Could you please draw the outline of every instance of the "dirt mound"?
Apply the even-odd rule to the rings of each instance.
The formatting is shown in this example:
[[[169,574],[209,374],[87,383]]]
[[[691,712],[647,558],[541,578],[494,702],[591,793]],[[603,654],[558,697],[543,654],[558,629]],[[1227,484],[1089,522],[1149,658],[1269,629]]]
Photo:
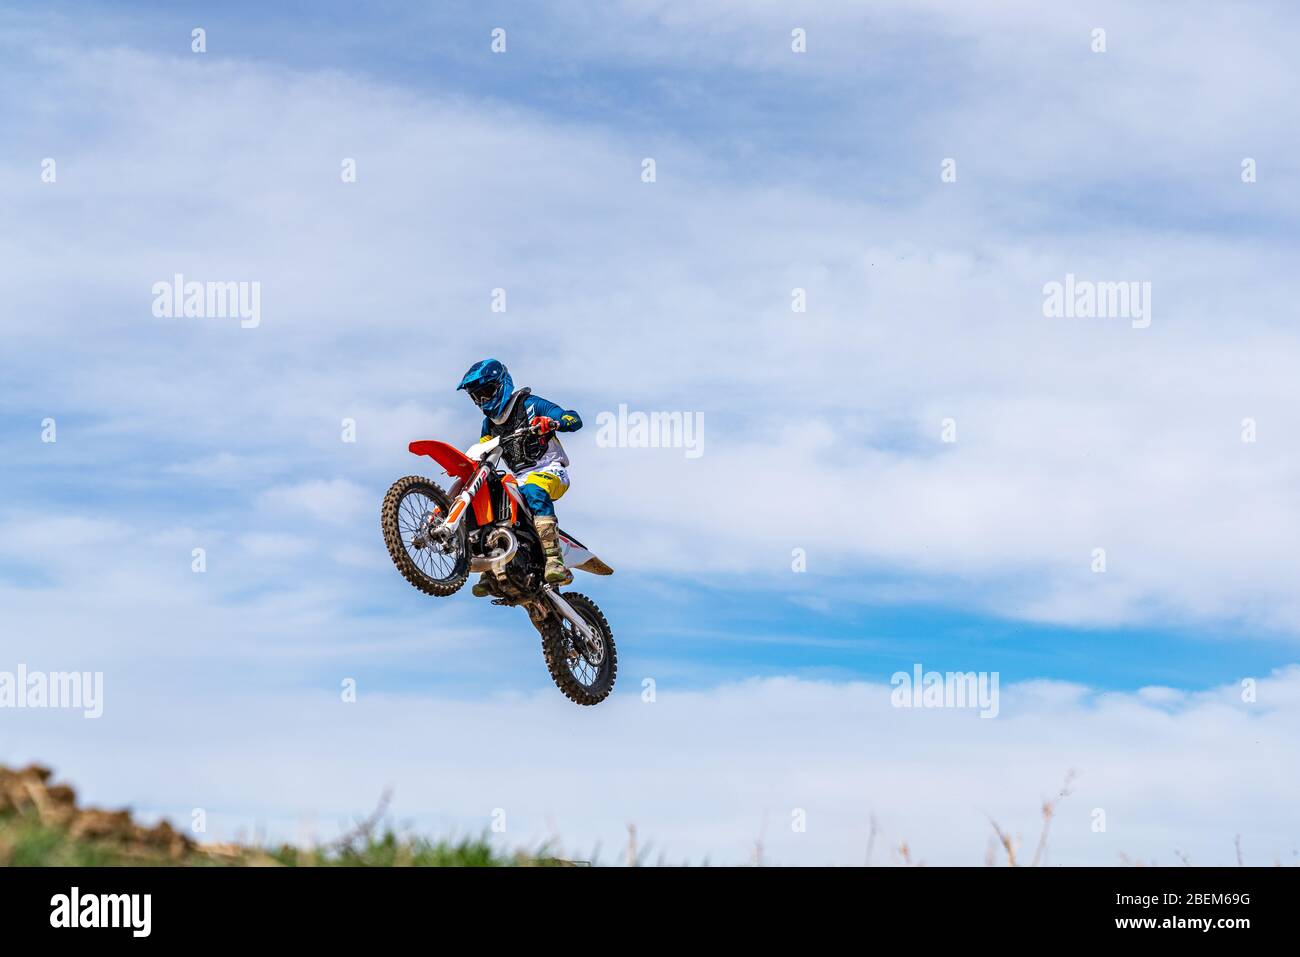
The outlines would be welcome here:
[[[0,819],[10,816],[21,817],[64,832],[70,840],[108,845],[127,856],[158,857],[179,861],[196,852],[198,845],[164,821],[150,827],[136,823],[128,810],[111,811],[94,808],[78,808],[74,789],[66,784],[51,784],[51,770],[36,764],[16,771],[0,765]]]
[[[73,787],[51,781],[51,770],[38,764],[16,770],[0,765],[0,866],[102,867],[107,866],[411,866],[420,867],[553,866],[569,862],[521,851],[506,854],[484,837],[434,840],[394,829],[386,817],[390,792],[385,790],[375,811],[332,842],[299,847],[288,844],[261,846],[232,843],[197,843],[164,821],[150,827],[136,822],[130,811],[80,807]]]

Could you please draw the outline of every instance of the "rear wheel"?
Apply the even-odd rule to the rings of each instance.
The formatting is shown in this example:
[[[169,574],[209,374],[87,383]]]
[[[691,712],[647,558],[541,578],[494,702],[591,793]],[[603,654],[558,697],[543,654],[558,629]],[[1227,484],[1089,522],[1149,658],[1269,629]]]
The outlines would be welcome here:
[[[598,704],[610,694],[615,683],[617,668],[616,652],[612,631],[605,617],[594,601],[579,593],[563,592],[563,598],[598,637],[597,647],[589,647],[571,623],[552,612],[541,626],[543,653],[552,678],[566,697],[578,704],[588,706]]]
[[[466,525],[463,520],[457,531],[449,536],[440,535],[435,531],[450,509],[451,500],[438,484],[419,476],[408,476],[395,482],[385,497],[381,510],[381,527],[390,556],[403,577],[414,586],[427,594],[444,597],[455,593],[467,580],[469,562]]]

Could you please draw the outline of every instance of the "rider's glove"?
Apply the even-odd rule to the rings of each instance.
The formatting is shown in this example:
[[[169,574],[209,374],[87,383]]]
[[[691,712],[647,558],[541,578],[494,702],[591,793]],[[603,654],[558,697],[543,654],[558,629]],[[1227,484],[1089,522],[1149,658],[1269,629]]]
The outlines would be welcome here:
[[[539,434],[545,435],[556,430],[559,424],[553,419],[545,416],[537,416],[532,418],[530,424]]]

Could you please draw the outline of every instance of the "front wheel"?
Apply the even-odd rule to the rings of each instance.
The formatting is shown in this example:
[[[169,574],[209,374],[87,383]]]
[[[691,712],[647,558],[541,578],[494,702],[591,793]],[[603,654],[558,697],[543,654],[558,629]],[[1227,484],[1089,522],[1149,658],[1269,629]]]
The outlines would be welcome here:
[[[381,510],[381,529],[391,558],[405,579],[426,594],[442,597],[455,593],[467,580],[469,562],[466,524],[462,521],[456,532],[447,538],[436,534],[437,525],[447,516],[452,503],[447,494],[431,480],[418,476],[408,476],[395,482],[385,497]]]
[[[554,612],[548,615],[541,627],[543,652],[550,674],[561,691],[575,703],[586,706],[598,704],[610,694],[615,683],[617,667],[615,644],[610,626],[600,609],[590,598],[576,592],[564,592],[563,597],[599,639],[599,647],[589,649],[572,624]]]

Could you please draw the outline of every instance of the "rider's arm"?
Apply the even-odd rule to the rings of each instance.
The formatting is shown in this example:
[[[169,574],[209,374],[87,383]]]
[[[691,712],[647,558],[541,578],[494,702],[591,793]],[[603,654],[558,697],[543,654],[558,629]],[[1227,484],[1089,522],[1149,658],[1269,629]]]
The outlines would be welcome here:
[[[479,441],[481,443],[486,441],[491,437],[490,432],[490,424],[489,420],[485,415],[481,430],[481,435]]]
[[[545,417],[554,420],[557,424],[556,430],[560,432],[573,432],[579,430],[582,426],[581,418],[576,411],[566,410],[552,402],[538,397],[529,397],[536,400],[531,412],[534,417]]]

